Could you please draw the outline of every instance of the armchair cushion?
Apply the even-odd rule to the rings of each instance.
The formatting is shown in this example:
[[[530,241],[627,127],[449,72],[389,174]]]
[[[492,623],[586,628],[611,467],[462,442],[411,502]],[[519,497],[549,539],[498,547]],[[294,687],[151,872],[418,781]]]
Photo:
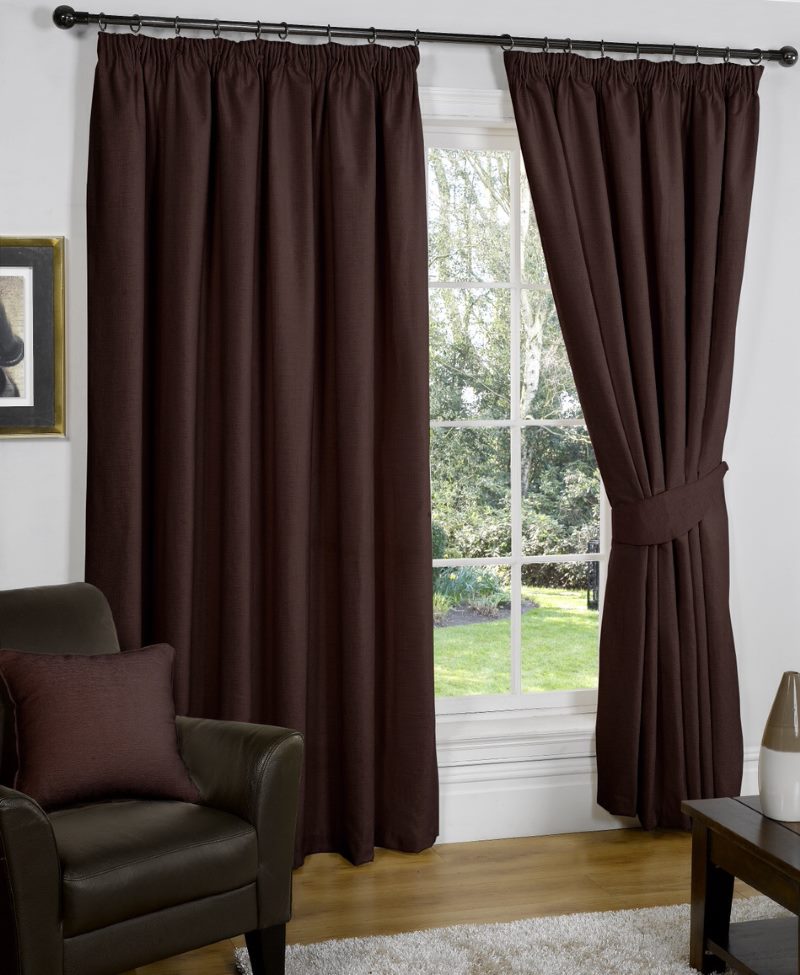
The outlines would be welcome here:
[[[52,812],[49,817],[62,870],[62,895],[64,935],[72,936],[185,903],[241,888],[255,881],[259,862],[255,829],[240,818],[218,810],[180,802],[129,800],[74,807]]]
[[[194,803],[200,797],[179,754],[172,690],[173,648],[162,644],[139,651],[90,656],[42,654],[0,650],[0,673],[13,705],[17,759],[12,782],[7,779],[8,762],[3,765],[3,783],[34,798],[46,809],[74,802],[119,797],[171,798]]]

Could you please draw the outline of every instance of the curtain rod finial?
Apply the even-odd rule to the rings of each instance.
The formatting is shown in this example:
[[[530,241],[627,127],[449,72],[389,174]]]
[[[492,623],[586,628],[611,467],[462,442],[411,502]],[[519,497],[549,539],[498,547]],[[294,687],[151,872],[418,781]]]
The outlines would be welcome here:
[[[796,48],[789,46],[785,46],[780,49],[781,57],[780,63],[784,66],[789,67],[796,65],[798,61],[798,51]]]
[[[71,6],[65,5],[60,5],[53,11],[53,21],[56,26],[62,29],[70,29],[76,24],[75,10]]]

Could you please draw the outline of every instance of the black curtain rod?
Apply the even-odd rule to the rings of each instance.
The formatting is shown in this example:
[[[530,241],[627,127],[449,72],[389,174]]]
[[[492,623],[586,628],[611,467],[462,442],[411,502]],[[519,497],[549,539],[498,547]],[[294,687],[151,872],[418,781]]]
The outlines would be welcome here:
[[[502,35],[453,33],[403,29],[337,27],[260,22],[135,15],[124,16],[76,11],[71,6],[63,5],[56,8],[52,19],[58,28],[67,29],[80,25],[97,24],[101,30],[114,26],[128,27],[136,33],[143,27],[167,29],[179,34],[182,29],[210,31],[219,36],[222,32],[251,33],[258,37],[274,35],[285,41],[290,35],[332,38],[351,38],[374,42],[380,40],[491,45],[506,48],[534,48],[546,51],[581,51],[606,53],[654,54],[674,57],[707,58],[730,60],[747,60],[754,64],[773,61],[790,68],[798,62],[798,49],[788,46],[776,49],[713,47],[699,45],[579,40]]]

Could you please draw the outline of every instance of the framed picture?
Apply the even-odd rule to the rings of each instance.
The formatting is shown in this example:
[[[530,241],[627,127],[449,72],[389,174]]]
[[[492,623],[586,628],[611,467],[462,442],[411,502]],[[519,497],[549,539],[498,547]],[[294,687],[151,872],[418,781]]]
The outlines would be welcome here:
[[[64,237],[22,238],[0,237],[0,437],[65,436],[64,264]]]

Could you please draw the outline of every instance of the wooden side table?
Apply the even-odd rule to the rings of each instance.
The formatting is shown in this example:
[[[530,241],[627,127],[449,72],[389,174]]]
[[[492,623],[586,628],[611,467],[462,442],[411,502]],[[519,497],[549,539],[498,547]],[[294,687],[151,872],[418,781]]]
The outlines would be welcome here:
[[[687,801],[682,804],[682,811],[692,818],[692,854],[690,964],[700,972],[723,971],[727,966],[746,975],[798,975],[800,930],[797,916],[730,924],[730,916],[734,878],[738,877],[796,915],[800,914],[800,823],[781,823],[763,817],[757,796],[736,798]]]

